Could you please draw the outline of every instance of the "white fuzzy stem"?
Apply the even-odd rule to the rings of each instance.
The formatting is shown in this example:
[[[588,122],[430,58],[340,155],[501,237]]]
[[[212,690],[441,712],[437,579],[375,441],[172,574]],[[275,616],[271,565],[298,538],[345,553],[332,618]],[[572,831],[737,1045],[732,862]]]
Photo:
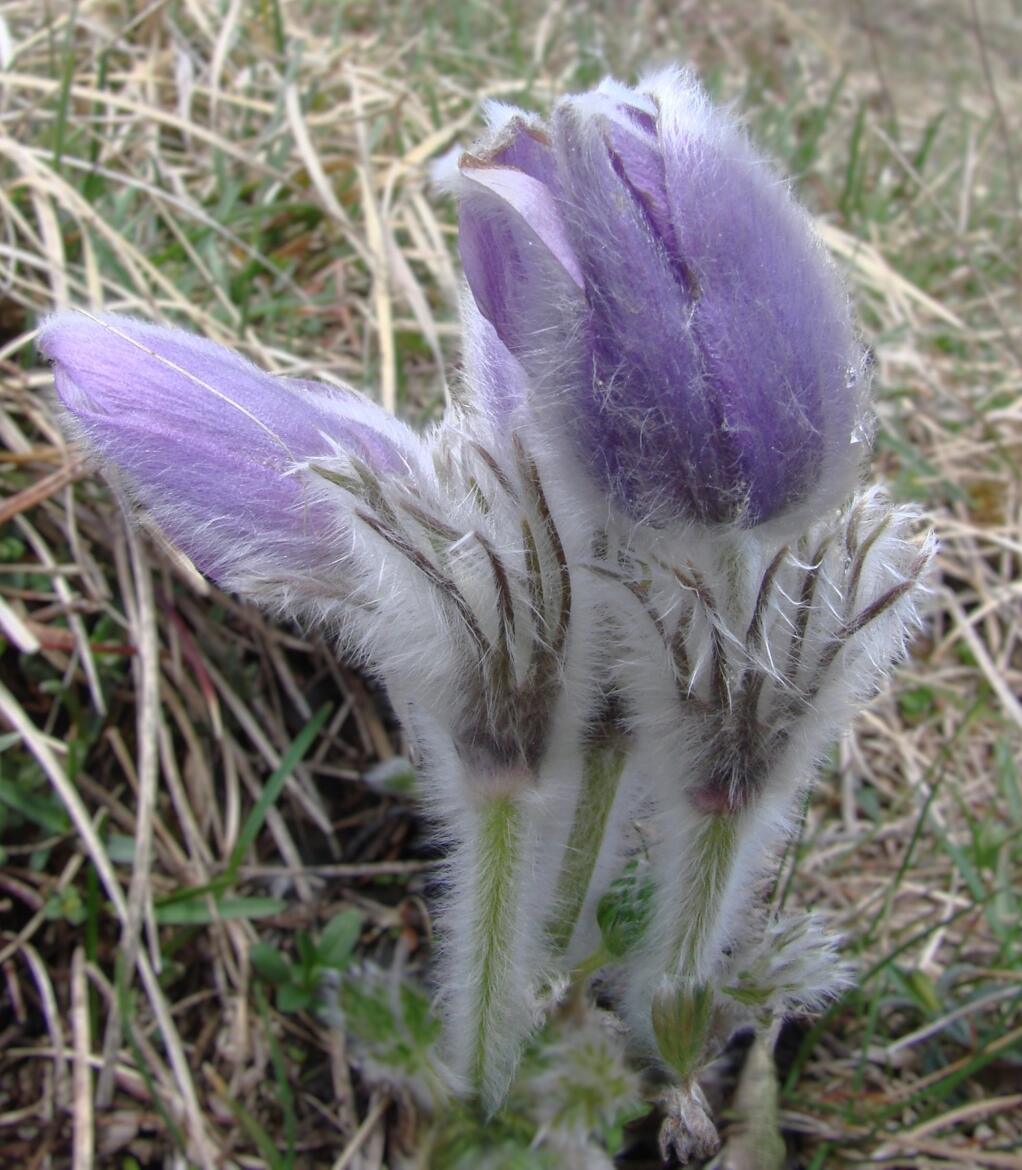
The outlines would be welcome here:
[[[685,978],[701,978],[708,974],[707,943],[716,931],[732,875],[740,828],[736,815],[732,813],[706,815],[697,829],[693,847],[693,857],[685,889],[674,891],[669,901],[682,907],[683,911],[674,933],[670,966],[673,972]]]
[[[570,833],[567,841],[555,890],[554,915],[548,929],[548,939],[555,954],[561,955],[568,949],[588,894],[592,878],[601,849],[627,755],[626,747],[620,742],[611,742],[592,746],[586,751],[582,778]]]
[[[507,1089],[523,1038],[516,1024],[524,991],[517,977],[516,947],[518,931],[520,870],[523,848],[523,812],[513,795],[486,796],[473,816],[471,904],[468,910],[469,978],[461,984],[466,1002],[460,1007],[467,1027],[463,1055],[464,1069],[471,1087],[489,1110],[497,1107]]]

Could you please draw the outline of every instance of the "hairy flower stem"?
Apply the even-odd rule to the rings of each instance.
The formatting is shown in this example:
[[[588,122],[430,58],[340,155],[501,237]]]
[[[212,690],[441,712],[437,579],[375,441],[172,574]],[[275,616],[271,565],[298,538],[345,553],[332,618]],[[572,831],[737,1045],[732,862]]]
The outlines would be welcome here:
[[[689,875],[690,888],[680,894],[679,902],[685,907],[672,951],[671,970],[682,978],[697,979],[705,976],[705,946],[717,922],[731,876],[739,829],[736,816],[731,813],[717,813],[706,816],[696,839]]]
[[[585,754],[582,783],[555,890],[553,918],[548,929],[548,939],[555,954],[563,954],[568,948],[586,899],[627,756],[626,744],[619,738],[612,738],[589,747]]]
[[[660,1135],[661,1150],[665,1158],[672,1153],[685,1165],[692,1157],[711,1157],[721,1144],[696,1076],[704,1063],[712,1026],[715,992],[712,980],[712,956],[707,951],[718,924],[732,878],[740,828],[739,818],[732,812],[706,814],[697,829],[683,888],[673,892],[680,909],[668,964],[667,977],[652,997],[651,1022],[661,1057],[679,1078],[679,1085],[669,1090],[663,1099],[664,1119]]]
[[[510,1069],[506,1020],[511,1010],[517,903],[516,888],[522,849],[522,813],[513,797],[505,795],[488,798],[478,814],[475,865],[476,880],[473,891],[472,951],[475,968],[469,992],[474,1001],[471,1006],[471,1044],[469,1075],[472,1087],[488,1107],[496,1104],[503,1092]]]

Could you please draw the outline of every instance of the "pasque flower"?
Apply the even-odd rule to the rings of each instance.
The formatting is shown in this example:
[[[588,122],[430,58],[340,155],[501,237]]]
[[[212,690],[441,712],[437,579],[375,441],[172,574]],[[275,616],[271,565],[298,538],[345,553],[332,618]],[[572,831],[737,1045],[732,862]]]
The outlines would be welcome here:
[[[854,339],[845,293],[806,216],[781,180],[725,114],[712,106],[691,76],[670,69],[632,90],[608,80],[592,93],[561,100],[548,124],[506,106],[491,106],[491,135],[440,170],[460,200],[461,252],[473,297],[482,315],[532,380],[534,406],[557,404],[584,460],[632,517],[662,524],[683,517],[753,526],[785,514],[805,515],[842,501],[858,473],[861,447],[853,439],[862,415],[863,361]]]
[[[805,215],[775,174],[688,75],[667,70],[632,90],[612,82],[557,103],[549,122],[494,105],[488,139],[441,167],[458,197],[466,278],[464,395],[439,424],[419,436],[353,391],[270,377],[228,350],[176,331],[121,318],[58,314],[40,336],[69,425],[137,504],[216,581],[269,607],[315,621],[381,677],[419,758],[416,790],[450,843],[438,990],[449,1066],[430,1085],[458,1084],[493,1112],[505,1099],[522,1051],[563,990],[612,964],[610,989],[634,1039],[674,1073],[662,1143],[681,1157],[711,1154],[718,1140],[697,1078],[723,1028],[742,1018],[763,1029],[792,1005],[821,1003],[835,967],[832,941],[811,921],[772,922],[750,907],[757,882],[794,819],[818,758],[904,652],[934,547],[913,537],[918,517],[872,488],[851,496],[860,467],[866,379],[844,292]],[[540,1096],[580,1150],[614,1112],[558,1104],[541,1076]],[[560,1047],[563,1060],[594,1057],[597,1081],[613,1063],[592,1038]]]

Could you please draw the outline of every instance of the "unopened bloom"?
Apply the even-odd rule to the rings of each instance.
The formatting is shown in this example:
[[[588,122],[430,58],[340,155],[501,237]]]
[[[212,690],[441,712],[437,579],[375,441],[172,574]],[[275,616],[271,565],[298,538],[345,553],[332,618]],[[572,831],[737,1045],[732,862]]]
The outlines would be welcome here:
[[[666,523],[681,517],[754,526],[778,516],[841,503],[856,478],[861,447],[853,440],[862,415],[862,357],[853,335],[846,295],[807,218],[782,182],[725,114],[713,107],[691,76],[668,70],[633,90],[608,80],[594,92],[561,100],[548,124],[504,106],[492,109],[492,134],[480,147],[461,156],[453,185],[460,200],[461,249],[471,292],[482,314],[531,378],[535,406],[558,402],[578,453],[635,519]]]
[[[410,431],[357,393],[297,380],[272,377],[232,351],[186,332],[122,317],[65,312],[48,320],[39,339],[40,350],[53,364],[56,389],[74,434],[114,473],[128,494],[202,570],[225,587],[253,591],[253,579],[289,576],[295,584],[341,557],[344,545],[338,533],[338,515],[313,492],[308,474],[297,471],[304,460],[346,455],[384,474],[406,472],[416,440]]]

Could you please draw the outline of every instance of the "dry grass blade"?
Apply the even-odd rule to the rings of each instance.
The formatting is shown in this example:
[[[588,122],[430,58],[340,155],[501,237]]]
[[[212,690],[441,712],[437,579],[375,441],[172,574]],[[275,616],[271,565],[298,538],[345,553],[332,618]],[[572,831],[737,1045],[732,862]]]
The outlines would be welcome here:
[[[73,1114],[74,1122],[72,1156],[72,1170],[89,1170],[94,1164],[94,1123],[91,1069],[89,1065],[91,1041],[84,953],[82,947],[77,947],[72,957],[71,968],[71,1007],[70,1014],[73,1038]]]
[[[389,255],[382,211],[377,202],[372,172],[372,164],[365,127],[365,118],[360,85],[357,75],[352,73],[350,79],[354,110],[359,159],[356,169],[361,192],[373,280],[373,300],[376,318],[376,330],[380,348],[380,397],[385,409],[394,412],[397,406],[397,376],[393,313],[390,290]]]
[[[864,282],[880,295],[889,298],[901,307],[901,315],[907,315],[912,305],[918,306],[928,314],[963,332],[967,332],[967,326],[956,313],[898,273],[875,247],[827,223],[820,223],[819,229],[824,242],[840,258],[859,271]]]
[[[3,633],[22,653],[33,654],[39,651],[41,644],[38,636],[15,610],[0,596],[0,629]]]
[[[49,1115],[49,1120],[55,1120],[56,1111],[65,1109],[69,1103],[68,1060],[62,1021],[50,976],[45,964],[36,950],[28,944],[22,944],[21,952],[37,987],[43,1014],[54,1051],[52,1070],[53,1091],[51,1098],[40,1103]]]
[[[351,1140],[333,1165],[332,1170],[347,1170],[354,1165],[355,1160],[389,1104],[389,1100],[382,1096],[375,1099],[365,1117],[353,1136]]]
[[[79,476],[82,469],[81,463],[76,461],[42,478],[0,504],[0,524],[5,523],[13,517],[35,506],[56,493]]]
[[[147,918],[151,920],[151,868],[153,837],[153,821],[156,805],[158,774],[159,711],[159,654],[150,571],[137,536],[128,523],[125,528],[136,594],[128,614],[138,652],[135,658],[136,688],[139,698],[137,710],[137,737],[139,748],[137,771],[137,799],[132,869],[120,946],[124,970],[135,968],[143,928]],[[103,1048],[103,1067],[96,1089],[97,1104],[108,1107],[112,1098],[115,1058],[122,1042],[122,1022],[116,1007],[110,1016]],[[156,955],[156,938],[150,941]]]
[[[956,629],[968,645],[987,681],[993,690],[1007,715],[1022,729],[1022,705],[1017,696],[1020,690],[1005,677],[1005,672],[994,663],[982,639],[977,635],[972,621],[968,619],[959,601],[952,593],[946,596],[946,603],[956,622]]]

